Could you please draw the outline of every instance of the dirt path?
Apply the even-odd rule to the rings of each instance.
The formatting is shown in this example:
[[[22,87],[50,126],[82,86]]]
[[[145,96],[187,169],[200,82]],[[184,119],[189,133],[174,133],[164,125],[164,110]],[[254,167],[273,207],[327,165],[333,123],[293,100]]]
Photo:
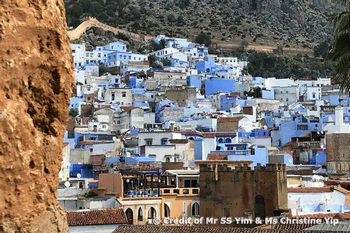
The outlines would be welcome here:
[[[90,17],[89,18],[89,19],[81,23],[78,27],[73,30],[69,31],[68,34],[70,38],[70,40],[74,40],[79,39],[82,34],[88,29],[94,26],[102,29],[108,31],[110,31],[116,34],[118,33],[122,33],[126,35],[135,40],[143,41],[147,41],[153,38],[152,36],[143,35],[134,33],[121,29],[109,26],[109,25],[99,22],[96,18]]]
[[[250,50],[255,50],[259,52],[262,52],[273,53],[274,50],[277,49],[277,46],[265,45],[250,45],[245,49]],[[293,48],[283,47],[283,52],[287,54],[296,54],[300,53],[303,54],[307,54],[311,56],[313,55],[313,51],[309,49],[301,48],[302,47]],[[237,43],[232,43],[218,42],[217,45],[218,47],[223,49],[226,50],[236,49],[240,47],[242,45]]]
[[[149,41],[155,37],[148,35],[144,35],[130,32],[126,30],[113,27],[106,24],[102,23],[95,18],[89,16],[89,19],[83,22],[76,28],[68,32],[70,40],[74,40],[79,39],[84,32],[88,29],[94,26],[102,29],[108,31],[110,31],[116,34],[118,33],[122,33],[128,36],[132,39],[140,41]],[[272,53],[278,47],[267,45],[249,45],[246,50],[255,50],[259,52],[263,52]],[[303,48],[291,48],[283,47],[284,54],[291,54],[295,55],[299,53],[303,54],[307,54],[311,56],[313,55],[312,50]],[[215,41],[216,46],[225,50],[230,50],[239,48],[242,45],[239,43],[225,42],[219,41]]]

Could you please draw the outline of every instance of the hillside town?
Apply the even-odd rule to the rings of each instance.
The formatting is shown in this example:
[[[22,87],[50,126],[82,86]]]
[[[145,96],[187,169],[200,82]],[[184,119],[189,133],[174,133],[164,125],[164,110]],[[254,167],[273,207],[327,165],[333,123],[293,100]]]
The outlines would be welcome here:
[[[152,42],[159,45],[160,49],[146,54],[135,53],[128,49],[128,44],[122,41],[115,41],[88,52],[84,44],[71,44],[75,70],[75,83],[69,107],[69,118],[63,143],[63,160],[60,172],[57,199],[67,213],[70,232],[141,232],[147,228],[159,232],[166,232],[162,227],[182,224],[170,220],[231,217],[249,220],[263,219],[261,223],[253,221],[246,225],[234,219],[228,226],[248,229],[238,232],[266,232],[262,229],[274,229],[275,231],[292,229],[296,232],[318,230],[328,227],[330,231],[343,226],[350,217],[350,153],[350,110],[349,99],[327,76],[314,79],[279,79],[272,77],[253,77],[246,72],[247,62],[234,57],[221,57],[209,53],[208,47],[182,38],[175,38],[159,35]],[[286,217],[293,219],[306,218],[323,220],[320,222],[306,222],[302,224],[279,221]],[[204,226],[190,222],[184,225],[183,232],[191,225],[198,228],[196,232],[208,232]],[[338,220],[339,224],[325,224],[324,217]],[[279,220],[269,222],[267,218]]]

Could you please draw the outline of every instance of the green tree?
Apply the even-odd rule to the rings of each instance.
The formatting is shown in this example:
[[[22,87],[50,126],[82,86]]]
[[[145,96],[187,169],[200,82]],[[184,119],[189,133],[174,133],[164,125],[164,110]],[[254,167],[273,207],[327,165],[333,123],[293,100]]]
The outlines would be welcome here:
[[[177,19],[177,24],[178,26],[182,26],[185,22],[184,17],[180,15]]]
[[[174,15],[173,14],[169,14],[167,17],[167,20],[172,23],[176,22],[176,19]]]
[[[102,64],[100,64],[99,67],[99,76],[100,76],[108,72],[109,71],[107,67],[106,67]]]
[[[210,46],[211,42],[211,38],[210,35],[207,34],[203,32],[202,32],[195,38],[195,42],[200,44],[204,44],[206,46]]]
[[[346,9],[338,15],[333,19],[334,31],[334,35],[332,43],[332,47],[329,55],[335,62],[334,75],[341,88],[344,92],[349,93],[350,89],[350,77],[349,79],[350,73],[350,5],[349,1],[342,0],[346,5]]]
[[[329,43],[328,45],[327,41],[323,41],[325,42],[322,42],[318,45],[314,47],[313,52],[315,57],[320,57],[324,59],[325,59],[328,53],[329,49]]]
[[[73,108],[69,110],[69,116],[76,117],[78,114],[78,110],[75,108]]]
[[[151,54],[151,55],[148,56],[148,60],[150,64],[151,67],[154,68],[158,69],[162,69],[162,66],[161,65],[157,63],[157,58],[156,56]]]
[[[161,59],[161,61],[164,67],[165,66],[170,66],[171,64],[170,60],[169,60],[165,58]]]

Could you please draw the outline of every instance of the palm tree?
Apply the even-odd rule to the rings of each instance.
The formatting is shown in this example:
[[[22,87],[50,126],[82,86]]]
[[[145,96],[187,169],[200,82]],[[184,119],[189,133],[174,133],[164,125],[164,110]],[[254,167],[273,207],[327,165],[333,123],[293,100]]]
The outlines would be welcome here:
[[[330,56],[336,63],[334,70],[334,74],[337,81],[339,82],[341,90],[346,93],[350,93],[350,0],[342,0],[346,6],[346,10],[345,10],[338,15],[333,18],[334,32],[334,36],[332,45],[332,49],[330,51]]]

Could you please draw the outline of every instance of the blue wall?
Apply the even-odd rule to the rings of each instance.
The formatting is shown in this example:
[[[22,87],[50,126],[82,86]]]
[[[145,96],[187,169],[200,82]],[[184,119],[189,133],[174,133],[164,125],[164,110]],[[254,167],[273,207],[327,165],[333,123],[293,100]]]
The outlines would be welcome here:
[[[188,86],[192,86],[200,89],[201,87],[201,79],[197,76],[199,75],[189,75],[191,76],[187,76],[187,84]]]
[[[197,61],[196,65],[196,69],[197,69],[199,73],[205,73],[209,70],[210,73],[211,69],[215,67],[215,59],[213,58],[206,58],[202,61]]]
[[[326,152],[322,150],[318,150],[318,151],[316,155],[315,164],[320,165],[326,165],[327,161]]]
[[[223,111],[230,111],[230,107],[231,109],[235,104],[236,106],[236,96],[235,96],[224,95],[220,96],[220,110]]]
[[[232,79],[213,78],[205,80],[205,95],[208,96],[212,94],[215,94],[219,92],[226,93],[234,92],[235,90],[235,81]]]

